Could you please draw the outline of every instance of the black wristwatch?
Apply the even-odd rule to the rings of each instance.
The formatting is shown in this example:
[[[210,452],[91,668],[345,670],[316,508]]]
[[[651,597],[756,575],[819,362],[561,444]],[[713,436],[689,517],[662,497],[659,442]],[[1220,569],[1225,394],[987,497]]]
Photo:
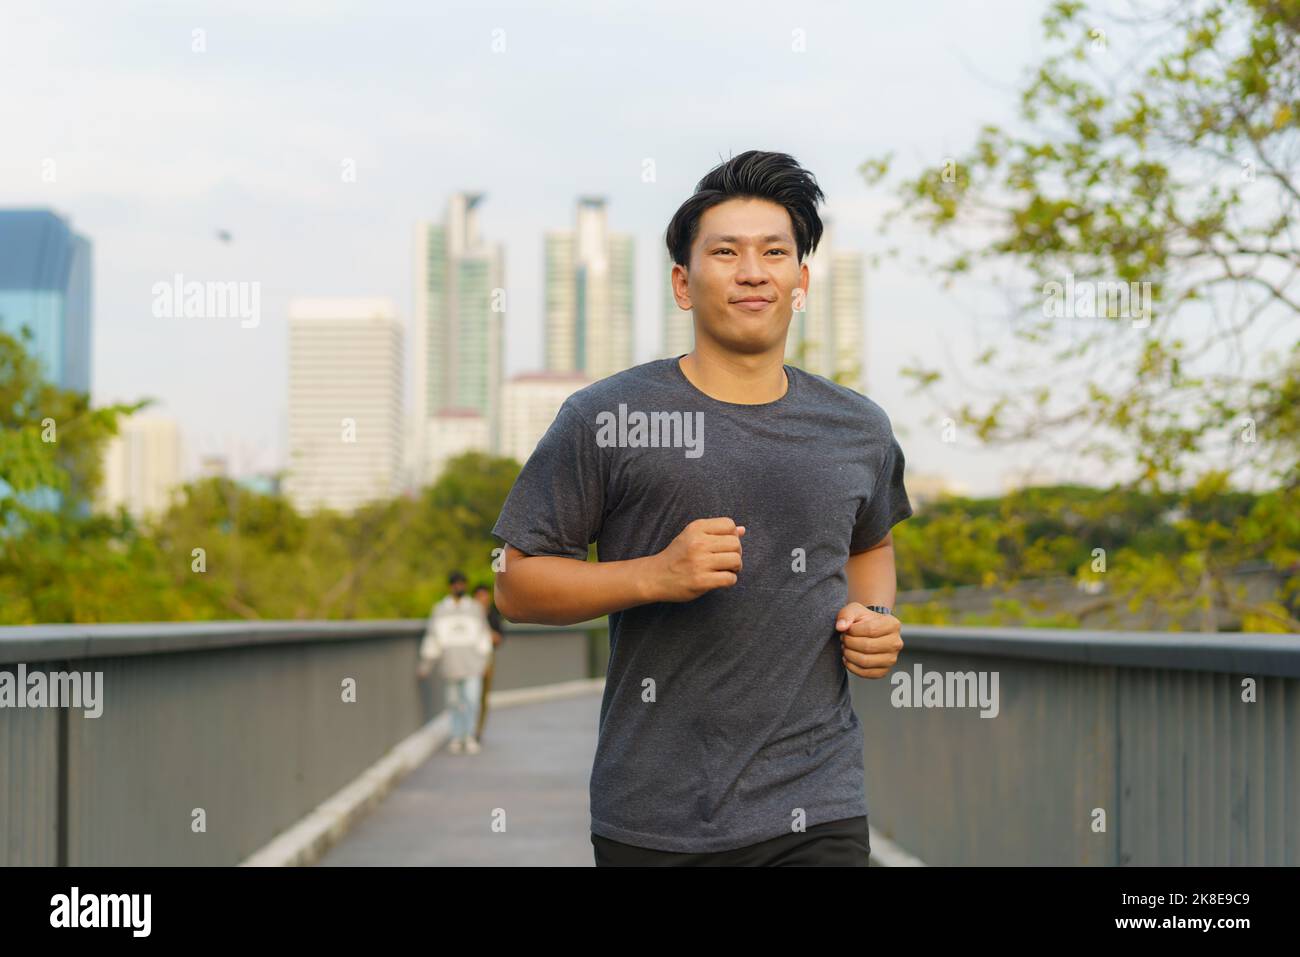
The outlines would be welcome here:
[[[889,607],[881,605],[866,605],[865,607],[868,609],[884,615],[891,615],[892,613]]]

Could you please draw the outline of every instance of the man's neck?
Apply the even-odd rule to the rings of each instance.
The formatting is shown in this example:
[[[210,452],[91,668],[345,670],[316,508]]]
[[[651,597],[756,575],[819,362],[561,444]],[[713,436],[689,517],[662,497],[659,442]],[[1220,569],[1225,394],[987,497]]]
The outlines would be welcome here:
[[[775,401],[783,396],[789,387],[783,365],[783,353],[779,351],[753,355],[741,355],[725,353],[697,342],[695,350],[679,359],[679,366],[686,377],[695,387],[710,397],[721,401],[739,404],[761,404]]]

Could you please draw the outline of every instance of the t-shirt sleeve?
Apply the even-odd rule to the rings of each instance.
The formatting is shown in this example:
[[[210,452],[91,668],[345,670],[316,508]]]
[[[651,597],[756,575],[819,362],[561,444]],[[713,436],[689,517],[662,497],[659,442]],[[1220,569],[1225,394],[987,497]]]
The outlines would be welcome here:
[[[529,555],[551,555],[586,560],[589,546],[598,536],[604,516],[607,466],[603,451],[597,444],[594,432],[578,411],[566,402],[525,464],[510,491],[492,531],[493,535]]]
[[[850,554],[866,550],[878,544],[895,525],[911,516],[913,512],[903,481],[905,462],[904,454],[891,429],[888,436],[888,446],[870,495],[858,508],[850,546]]]

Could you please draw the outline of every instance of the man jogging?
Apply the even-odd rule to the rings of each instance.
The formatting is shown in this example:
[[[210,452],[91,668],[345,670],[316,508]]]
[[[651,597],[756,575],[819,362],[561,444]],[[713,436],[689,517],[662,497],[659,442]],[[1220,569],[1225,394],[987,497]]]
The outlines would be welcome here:
[[[676,302],[693,313],[695,349],[687,355],[644,363],[590,385],[569,397],[520,473],[492,533],[507,544],[496,587],[497,607],[509,620],[564,625],[609,615],[610,656],[590,785],[591,835],[597,865],[725,864],[866,865],[869,849],[861,725],[852,708],[847,676],[884,677],[902,649],[899,620],[889,612],[897,590],[890,528],[913,513],[903,484],[904,458],[886,413],[870,398],[783,362],[787,328],[808,291],[807,256],[815,250],[823,229],[816,207],[823,195],[813,176],[786,154],[748,151],[712,169],[673,217],[666,231]],[[596,542],[599,562],[586,562],[590,542]]]

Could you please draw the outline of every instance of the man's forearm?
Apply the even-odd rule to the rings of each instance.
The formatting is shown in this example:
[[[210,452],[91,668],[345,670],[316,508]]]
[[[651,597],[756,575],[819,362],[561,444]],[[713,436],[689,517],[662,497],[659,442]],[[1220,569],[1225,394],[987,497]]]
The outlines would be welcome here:
[[[887,538],[885,542],[872,549],[850,556],[845,568],[848,586],[848,600],[866,605],[877,604],[893,608],[896,597],[897,581],[892,538]]]
[[[496,575],[497,610],[512,622],[565,625],[583,622],[655,600],[651,586],[653,556],[622,561],[594,562],[556,556],[529,556],[508,553],[505,570]]]

